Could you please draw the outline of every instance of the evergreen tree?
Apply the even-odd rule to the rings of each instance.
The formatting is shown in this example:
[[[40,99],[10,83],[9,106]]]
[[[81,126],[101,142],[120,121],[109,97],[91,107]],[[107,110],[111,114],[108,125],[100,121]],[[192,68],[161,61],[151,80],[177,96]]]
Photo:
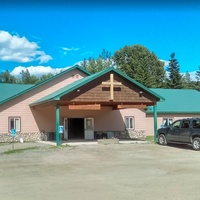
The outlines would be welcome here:
[[[183,88],[182,74],[181,76],[180,71],[180,69],[177,59],[175,59],[175,53],[173,53],[170,55],[171,59],[169,61],[169,67],[168,65],[167,70],[169,73],[169,78],[167,80],[167,88],[171,88],[178,89]]]
[[[134,45],[132,46],[126,46],[123,48],[119,50],[114,53],[113,59],[118,69],[129,76],[147,87],[156,88],[162,87],[165,75],[164,65],[163,61],[162,63],[152,51],[152,53],[146,48],[140,45]]]

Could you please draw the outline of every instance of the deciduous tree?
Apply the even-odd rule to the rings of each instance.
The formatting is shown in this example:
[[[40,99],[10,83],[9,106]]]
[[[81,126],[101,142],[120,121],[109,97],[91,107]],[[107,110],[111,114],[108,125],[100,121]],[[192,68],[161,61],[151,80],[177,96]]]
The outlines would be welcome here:
[[[38,81],[35,83],[37,84],[46,80],[54,76],[53,75],[52,73],[47,73],[49,74],[45,74],[38,78]]]
[[[200,92],[200,67],[199,65],[199,70],[196,71],[196,84],[195,89],[199,90]]]
[[[3,72],[0,74],[0,82],[5,83],[16,83],[17,81],[16,77],[10,74],[11,73],[7,70]]]
[[[90,57],[88,60],[84,59],[81,66],[86,70],[93,74],[103,70],[104,69],[111,66],[112,65],[111,52],[106,51],[108,50],[103,49],[102,53],[99,55],[97,59]]]
[[[156,88],[162,87],[163,85],[164,78],[165,76],[164,63],[160,61],[157,57],[155,53],[151,52],[146,48],[144,46],[138,45],[134,45],[132,46],[126,46],[122,48],[114,53],[113,59],[118,69],[129,76],[147,87]]]
[[[38,78],[36,76],[32,75],[31,76],[28,69],[24,70],[23,69],[20,73],[21,75],[21,79],[19,79],[19,83],[24,84],[35,84],[38,80]]]

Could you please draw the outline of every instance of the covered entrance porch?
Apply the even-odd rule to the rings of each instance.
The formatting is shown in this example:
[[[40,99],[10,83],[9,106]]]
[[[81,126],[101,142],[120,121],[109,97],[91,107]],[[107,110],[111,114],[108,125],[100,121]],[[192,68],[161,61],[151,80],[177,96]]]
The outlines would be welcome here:
[[[156,134],[157,128],[157,121],[156,102],[163,98],[147,88],[113,68],[108,68],[108,69],[77,81],[60,89],[30,105],[35,108],[40,107],[49,107],[54,109],[55,117],[56,144],[61,145],[61,138],[60,134],[63,134],[63,139],[67,140],[72,139],[87,139],[93,140],[95,137],[95,130],[116,131],[120,126],[120,130],[125,129],[125,122],[123,116],[120,116],[120,110],[128,111],[128,109],[133,109],[140,110],[144,117],[145,110],[147,106],[154,106],[154,129]],[[60,128],[60,127],[62,127],[62,132]]]

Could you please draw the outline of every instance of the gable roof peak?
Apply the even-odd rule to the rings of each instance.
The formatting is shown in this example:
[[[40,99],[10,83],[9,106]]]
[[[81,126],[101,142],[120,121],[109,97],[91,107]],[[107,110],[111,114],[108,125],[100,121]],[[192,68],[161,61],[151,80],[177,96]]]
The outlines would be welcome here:
[[[75,66],[70,67],[63,71],[49,78],[48,79],[33,85],[34,84],[27,84],[27,87],[25,88],[26,84],[14,84],[16,85],[20,85],[21,90],[18,91],[18,93],[13,92],[12,94],[13,89],[11,92],[9,96],[1,96],[0,94],[0,105],[6,102],[19,96],[36,88],[39,87],[44,84],[52,80],[69,72],[75,69],[78,69],[79,70],[88,76],[91,74],[82,67],[78,65],[73,65]],[[11,84],[10,84],[10,85],[14,86]],[[4,84],[6,83],[1,83]],[[23,86],[24,88],[22,88]]]

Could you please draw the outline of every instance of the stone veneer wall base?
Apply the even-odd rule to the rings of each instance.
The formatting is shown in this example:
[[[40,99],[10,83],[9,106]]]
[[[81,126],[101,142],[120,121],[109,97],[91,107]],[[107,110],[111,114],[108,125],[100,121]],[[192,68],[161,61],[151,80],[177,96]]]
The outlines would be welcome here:
[[[24,142],[38,141],[43,140],[44,134],[41,132],[32,132],[28,133],[17,133],[15,137],[14,136],[14,141],[16,142],[20,142],[20,141],[22,138]],[[4,134],[0,134],[0,142],[3,143],[12,142],[13,140],[13,138],[10,133],[6,133]]]
[[[145,140],[146,137],[145,130],[128,130],[124,131],[96,131],[95,133],[96,139],[110,138],[125,139],[134,139]]]
[[[111,138],[122,139],[132,139],[145,140],[146,136],[145,134],[145,130],[133,130],[129,131],[95,131],[95,139]],[[42,132],[31,132],[29,133],[17,133],[14,139],[15,142],[20,142],[21,138],[24,142],[36,141],[40,141],[43,140],[47,141],[47,135]],[[3,143],[11,142],[13,141],[13,138],[10,133],[6,133],[4,134],[0,134],[0,142]]]

